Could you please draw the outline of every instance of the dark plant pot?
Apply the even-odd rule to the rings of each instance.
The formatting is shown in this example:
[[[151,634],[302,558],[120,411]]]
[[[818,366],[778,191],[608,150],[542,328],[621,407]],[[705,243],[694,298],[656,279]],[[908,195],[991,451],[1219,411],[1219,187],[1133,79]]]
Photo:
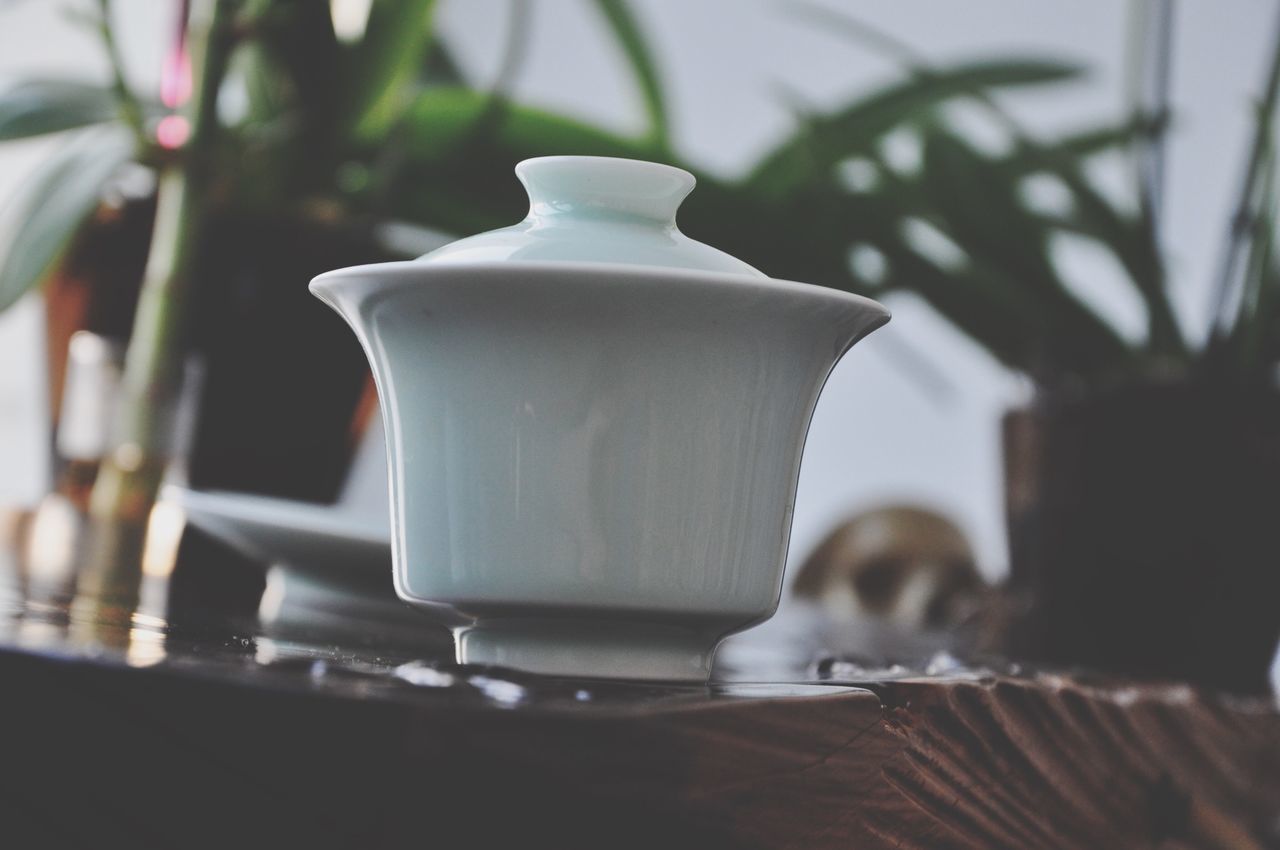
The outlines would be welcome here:
[[[244,492],[329,504],[337,498],[372,406],[373,388],[363,353],[347,329],[306,288],[312,276],[333,268],[388,259],[369,238],[336,228],[276,218],[258,218],[240,214],[215,217],[209,220],[191,307],[190,341],[203,367],[197,403],[198,417],[187,462],[189,483],[194,489]],[[169,616],[182,620],[254,614],[264,585],[261,565],[244,566],[244,559],[196,528],[187,527],[169,590]]]
[[[198,404],[199,416],[189,463],[190,484],[197,489],[242,491],[307,501],[332,502],[338,495],[363,423],[355,420],[370,377],[364,354],[345,326],[306,288],[312,277],[330,269],[387,259],[369,238],[309,223],[237,215],[214,218],[207,226],[208,251],[204,252],[191,309],[191,343],[204,365]]]
[[[1135,676],[1185,680],[1236,692],[1269,691],[1268,669],[1280,639],[1280,392],[1187,382],[1137,384],[1080,397],[1044,396],[1033,409],[1012,412],[1005,419],[1005,454],[1013,586],[1030,600],[1029,616],[1016,632],[1015,651],[1032,659]]]
[[[370,238],[359,232],[318,223],[238,214],[213,216],[207,224],[189,310],[191,350],[202,367],[197,420],[186,460],[190,485],[198,489],[242,491],[315,502],[333,502],[339,491],[374,398],[365,356],[345,325],[307,291],[311,277],[333,268],[390,259]],[[57,275],[45,286],[51,414],[56,429],[69,337],[82,329],[125,342],[130,333],[154,215],[153,198],[134,198],[118,208],[104,207],[79,237]],[[263,587],[262,568],[189,526],[170,588],[171,614],[253,614]]]

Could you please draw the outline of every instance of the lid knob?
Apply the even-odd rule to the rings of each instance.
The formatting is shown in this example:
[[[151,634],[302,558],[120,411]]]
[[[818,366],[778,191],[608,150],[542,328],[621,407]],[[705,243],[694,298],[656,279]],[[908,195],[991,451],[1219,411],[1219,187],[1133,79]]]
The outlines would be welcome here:
[[[641,218],[672,226],[680,203],[693,189],[696,181],[692,174],[679,168],[650,162],[618,158],[583,156],[550,156],[521,161],[515,169],[530,198],[532,216],[537,217],[585,212],[593,216],[606,215]]]

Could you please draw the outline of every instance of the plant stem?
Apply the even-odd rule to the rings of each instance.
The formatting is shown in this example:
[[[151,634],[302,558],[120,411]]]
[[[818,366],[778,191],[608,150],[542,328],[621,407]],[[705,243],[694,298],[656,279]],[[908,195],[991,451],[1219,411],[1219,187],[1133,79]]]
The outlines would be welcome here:
[[[1133,114],[1141,119],[1149,119],[1161,127],[1168,121],[1172,71],[1171,62],[1174,13],[1173,0],[1144,0],[1137,7],[1134,37],[1135,45],[1131,50],[1136,60],[1131,70],[1130,95]],[[1153,244],[1160,246],[1160,229],[1164,193],[1166,152],[1165,133],[1139,135],[1134,150],[1142,222]]]
[[[126,81],[123,63],[115,37],[111,17],[111,0],[99,0],[99,11],[98,30],[112,71],[112,89],[116,97],[121,119],[129,127],[137,142],[140,150],[145,148],[148,143],[144,116],[141,106]]]
[[[1272,54],[1263,96],[1258,105],[1255,133],[1250,148],[1248,162],[1224,247],[1220,273],[1212,296],[1210,337],[1207,351],[1208,359],[1214,360],[1231,335],[1229,311],[1234,298],[1238,297],[1244,284],[1240,279],[1240,266],[1255,230],[1258,212],[1260,184],[1259,175],[1272,144],[1271,138],[1277,97],[1280,93],[1280,14],[1278,14],[1272,39]]]
[[[643,141],[652,147],[660,158],[671,158],[670,129],[666,103],[657,67],[648,46],[642,29],[625,0],[596,0],[596,5],[629,63],[631,72],[639,89],[648,126]]]
[[[1236,321],[1231,331],[1235,360],[1243,376],[1250,377],[1261,365],[1261,352],[1266,332],[1264,316],[1267,296],[1275,284],[1273,256],[1278,198],[1276,190],[1277,171],[1276,152],[1273,144],[1269,144],[1260,176],[1263,196],[1259,199],[1256,219],[1252,233]]]
[[[217,130],[217,97],[230,54],[229,4],[220,0],[200,0],[193,4],[187,30],[192,52],[194,94],[186,109],[191,123],[190,140],[179,162],[163,169],[159,179],[156,220],[122,380],[120,404],[110,453],[104,461],[89,504],[95,518],[140,521],[146,519],[160,485],[170,450],[170,420],[180,392],[185,351],[185,305],[207,205],[211,149]]]
[[[505,100],[525,60],[529,44],[531,9],[528,0],[510,0],[509,11],[502,59],[490,89],[490,95],[497,99]]]

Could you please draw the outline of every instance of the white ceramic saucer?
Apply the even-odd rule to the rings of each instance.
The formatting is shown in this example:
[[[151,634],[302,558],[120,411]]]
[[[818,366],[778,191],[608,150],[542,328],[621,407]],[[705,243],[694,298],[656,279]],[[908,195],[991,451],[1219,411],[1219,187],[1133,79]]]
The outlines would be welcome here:
[[[287,565],[292,569],[318,578],[329,578],[349,584],[385,585],[391,589],[390,531],[385,517],[359,516],[344,508],[231,492],[202,492],[171,486],[164,489],[162,498],[181,507],[190,522],[240,551],[265,563]]]
[[[376,626],[378,631],[417,635],[429,642],[438,642],[444,632],[397,598],[392,584],[390,534],[386,519],[357,513],[343,506],[326,506],[240,493],[201,492],[168,485],[161,498],[180,507],[190,523],[267,566],[267,587],[258,613],[264,625],[274,630],[306,628],[351,631]]]

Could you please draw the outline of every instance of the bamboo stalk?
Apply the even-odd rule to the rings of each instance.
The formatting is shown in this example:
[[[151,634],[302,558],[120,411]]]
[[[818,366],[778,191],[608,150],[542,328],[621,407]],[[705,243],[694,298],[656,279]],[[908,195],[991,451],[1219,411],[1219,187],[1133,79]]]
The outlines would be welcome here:
[[[172,415],[181,387],[185,349],[184,329],[186,305],[195,256],[207,209],[211,151],[217,131],[217,95],[226,70],[232,43],[228,4],[222,0],[199,0],[192,5],[187,31],[192,54],[193,96],[186,109],[190,126],[189,141],[177,163],[164,167],[159,178],[156,221],[122,379],[121,396],[111,451],[105,458],[90,500],[90,514],[100,520],[145,521],[156,496],[169,458]]]
[[[123,61],[116,40],[111,18],[111,0],[99,0],[99,19],[97,24],[112,74],[112,89],[115,95],[121,119],[129,128],[141,150],[146,144],[146,126],[142,108],[126,81]]]

